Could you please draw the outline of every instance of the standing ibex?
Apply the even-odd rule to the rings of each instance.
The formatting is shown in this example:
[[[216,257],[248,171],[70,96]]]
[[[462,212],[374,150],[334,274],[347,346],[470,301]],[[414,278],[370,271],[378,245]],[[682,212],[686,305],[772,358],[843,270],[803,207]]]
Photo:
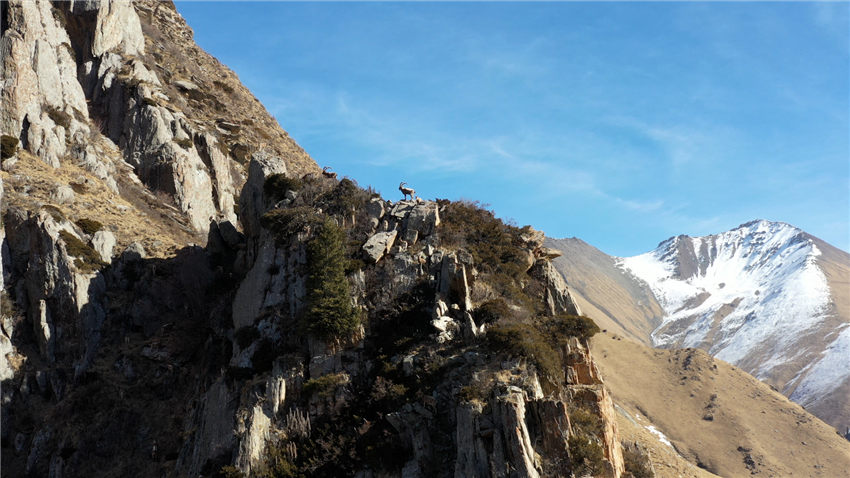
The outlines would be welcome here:
[[[399,186],[399,190],[403,193],[405,200],[408,195],[412,199],[416,198],[415,197],[415,191],[413,188],[407,187],[405,182],[401,182]]]
[[[327,166],[325,166],[322,170],[322,175],[327,178],[336,179],[337,175],[336,173],[331,171],[331,167]]]

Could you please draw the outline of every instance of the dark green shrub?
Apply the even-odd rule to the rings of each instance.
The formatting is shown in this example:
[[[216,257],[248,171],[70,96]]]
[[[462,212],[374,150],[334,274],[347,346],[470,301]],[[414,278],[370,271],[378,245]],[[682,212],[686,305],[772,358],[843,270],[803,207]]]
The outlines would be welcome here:
[[[264,460],[257,473],[258,478],[299,478],[305,476],[290,459],[283,447],[276,445],[268,444],[264,456]]]
[[[379,375],[375,380],[370,394],[370,398],[373,403],[384,408],[400,403],[409,390],[403,384],[397,384],[392,381]]]
[[[63,128],[68,129],[70,126],[72,118],[69,114],[57,108],[53,107],[48,107],[46,111],[50,119],[56,124],[63,127]]]
[[[578,435],[569,436],[568,443],[568,447],[574,475],[579,476],[591,475],[596,476],[604,471],[604,453],[602,448],[597,442]]]
[[[633,478],[654,478],[654,474],[651,463],[647,454],[642,452],[635,447],[623,446],[623,454],[625,469],[626,472],[631,473]]]
[[[267,198],[273,201],[283,199],[287,191],[299,191],[302,187],[303,183],[300,179],[287,177],[285,174],[273,174],[266,177],[263,188],[266,198]]]
[[[328,217],[318,230],[316,237],[307,246],[309,270],[307,280],[307,292],[306,296],[307,308],[305,316],[307,330],[313,335],[327,341],[344,339],[351,335],[360,325],[360,315],[352,303],[348,282],[345,275],[345,268],[347,261],[344,242],[345,232]]]
[[[19,315],[17,308],[6,290],[0,290],[0,317],[15,317]]]
[[[54,221],[59,222],[66,220],[66,216],[64,214],[61,209],[53,205],[48,204],[41,207],[50,214]]]
[[[86,273],[93,272],[99,270],[107,264],[101,258],[98,252],[72,234],[64,230],[58,232],[65,245],[68,255],[75,257],[75,264],[77,268]]]
[[[81,218],[74,223],[87,235],[91,235],[103,229],[103,224],[95,220],[90,219],[86,218]]]
[[[460,401],[467,402],[476,401],[485,402],[490,396],[492,389],[481,382],[477,381],[461,388],[458,393],[458,397]]]
[[[245,478],[245,475],[234,466],[228,465],[221,468],[214,476],[214,478]]]
[[[282,243],[287,241],[295,234],[306,231],[310,228],[320,225],[323,221],[323,217],[310,207],[304,206],[284,209],[274,209],[267,212],[261,217],[261,225],[274,233],[277,240]]]
[[[597,414],[585,408],[575,406],[571,406],[569,410],[570,421],[573,428],[576,433],[586,437],[598,437],[602,435],[603,429],[603,425],[601,417]]]
[[[348,178],[343,178],[334,188],[321,195],[317,200],[317,205],[328,214],[346,216],[351,214],[358,208],[363,206],[370,199],[370,193],[362,189],[352,180]]]
[[[271,339],[265,338],[258,343],[252,356],[252,362],[254,373],[261,373],[271,370],[275,359],[278,355],[274,342]]]
[[[184,137],[174,139],[174,142],[184,149],[188,149],[193,146],[193,142],[191,138]],[[149,104],[156,105],[156,101],[152,100],[150,102],[144,101]]]
[[[544,320],[543,325],[546,331],[560,342],[564,341],[570,337],[577,337],[581,339],[588,339],[600,331],[600,329],[593,320],[586,316],[564,315],[560,315]]]
[[[14,156],[17,152],[19,140],[16,137],[8,135],[2,135],[0,138],[0,159],[5,159]]]
[[[477,324],[486,323],[492,323],[502,318],[506,318],[511,316],[511,310],[505,300],[501,298],[494,299],[484,302],[473,311],[473,316]]]
[[[562,374],[563,376],[561,361],[559,355],[546,339],[533,325],[519,322],[501,322],[493,325],[487,329],[486,336],[488,347],[494,351],[504,353],[510,356],[523,357],[535,364],[542,377],[556,382]]]
[[[253,377],[254,372],[253,368],[249,367],[245,367],[229,366],[226,370],[225,374],[226,378],[230,381],[240,381],[249,379]]]
[[[494,213],[478,202],[459,201],[455,202],[439,201],[444,206],[441,212],[441,223],[438,229],[444,245],[452,245],[465,248],[470,252],[476,265],[486,272],[495,271],[503,272],[515,278],[525,272],[525,255],[522,250],[522,241],[520,237],[523,229],[507,225],[495,217]]]
[[[305,382],[302,389],[303,393],[307,396],[311,396],[315,394],[324,399],[331,398],[334,394],[338,387],[345,384],[347,380],[346,375],[342,373],[333,373],[311,379]]]

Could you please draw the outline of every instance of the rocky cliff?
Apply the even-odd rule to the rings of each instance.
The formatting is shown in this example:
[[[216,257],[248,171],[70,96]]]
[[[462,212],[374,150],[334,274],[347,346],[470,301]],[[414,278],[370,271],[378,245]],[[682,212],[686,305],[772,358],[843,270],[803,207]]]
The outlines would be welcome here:
[[[3,2],[3,31],[0,45],[3,55],[0,124],[5,159],[13,163],[13,152],[20,147],[56,169],[70,162],[85,169],[116,193],[122,193],[124,182],[139,179],[148,189],[171,198],[191,229],[205,232],[214,218],[235,221],[234,200],[244,181],[244,170],[251,152],[263,147],[282,157],[294,171],[304,173],[317,168],[310,158],[292,141],[230,71],[193,44],[191,31],[171,4],[156,1],[50,2]],[[124,166],[132,166],[132,177]]]
[[[622,476],[626,469],[611,401],[586,344],[596,327],[581,314],[536,230],[505,225],[475,205],[445,201],[388,201],[346,179],[325,177],[229,71],[191,42],[192,33],[171,4],[158,2],[82,1],[62,3],[14,1],[2,4],[2,196],[2,333],[0,337],[3,471],[11,476],[453,476]]]

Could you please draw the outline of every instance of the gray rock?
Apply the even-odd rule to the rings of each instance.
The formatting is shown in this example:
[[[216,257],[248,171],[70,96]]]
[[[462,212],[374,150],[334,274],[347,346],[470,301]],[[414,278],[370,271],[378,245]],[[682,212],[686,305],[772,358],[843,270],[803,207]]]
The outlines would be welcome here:
[[[59,204],[69,204],[74,202],[75,196],[74,191],[68,186],[63,185],[55,189],[51,194],[51,199],[55,202]]]
[[[109,231],[105,230],[101,230],[94,233],[91,240],[91,245],[101,256],[104,262],[111,263],[112,261],[112,252],[116,244],[116,237]]]
[[[440,224],[439,209],[435,202],[427,201],[422,203],[418,203],[411,209],[407,218],[406,229],[417,231],[420,237],[425,237],[435,232],[436,228]]]
[[[223,221],[217,224],[223,241],[231,248],[235,250],[240,243],[244,242],[244,235],[238,231],[231,221]]]
[[[255,405],[251,410],[246,429],[242,437],[239,445],[238,452],[235,462],[237,467],[246,475],[253,476],[254,469],[260,465],[262,453],[266,450],[266,442],[269,438],[269,433],[271,426],[271,419],[259,405]]]
[[[25,121],[29,124],[25,143],[28,150],[48,164],[58,168],[61,159],[67,152],[66,141],[74,131],[85,126],[77,118],[87,119],[88,110],[82,89],[76,77],[77,65],[68,35],[53,15],[51,3],[16,0],[7,3],[8,13],[4,21],[4,33],[0,49],[3,60],[4,85],[0,93],[0,133],[20,139]]]
[[[204,464],[210,459],[231,451],[234,445],[234,419],[236,399],[223,378],[212,384],[204,395],[192,421],[197,425],[194,432],[187,440],[187,444],[182,449],[178,459],[176,467],[186,476],[198,476]]]
[[[144,247],[138,242],[134,242],[127,246],[127,247],[122,254],[122,259],[131,261],[136,260],[142,259],[146,257],[146,253]]]
[[[265,201],[263,188],[266,177],[272,174],[285,174],[287,170],[284,161],[265,152],[258,152],[253,155],[249,167],[247,180],[242,189],[239,199],[240,220],[246,235],[251,236],[257,235],[260,230],[260,217],[265,211]]]
[[[372,262],[376,263],[390,251],[395,241],[398,232],[394,230],[393,231],[376,233],[368,239],[362,248]]]
[[[199,90],[199,86],[194,83],[187,80],[179,80],[172,83],[181,90],[188,91],[195,91]]]
[[[574,315],[581,315],[581,311],[578,305],[573,299],[561,275],[555,268],[550,261],[543,259],[539,259],[529,272],[534,277],[540,280],[545,284],[544,299],[549,315],[554,315],[564,313]]]
[[[93,56],[99,56],[111,50],[126,55],[138,55],[144,52],[145,41],[138,16],[131,3],[119,0],[105,0],[92,5],[88,2],[78,2],[84,3],[90,8],[96,5],[97,11],[96,29],[91,47]]]

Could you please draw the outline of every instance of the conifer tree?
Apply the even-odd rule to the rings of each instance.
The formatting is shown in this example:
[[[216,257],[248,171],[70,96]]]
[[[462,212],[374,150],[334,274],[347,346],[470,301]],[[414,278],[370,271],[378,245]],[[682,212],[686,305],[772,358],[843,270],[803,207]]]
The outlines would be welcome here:
[[[352,304],[348,282],[345,276],[346,255],[345,250],[345,232],[331,219],[326,217],[315,238],[308,244],[308,257],[310,268],[307,283],[307,306],[306,321],[308,331],[315,336],[324,340],[340,339],[354,331],[359,325],[359,314]]]

